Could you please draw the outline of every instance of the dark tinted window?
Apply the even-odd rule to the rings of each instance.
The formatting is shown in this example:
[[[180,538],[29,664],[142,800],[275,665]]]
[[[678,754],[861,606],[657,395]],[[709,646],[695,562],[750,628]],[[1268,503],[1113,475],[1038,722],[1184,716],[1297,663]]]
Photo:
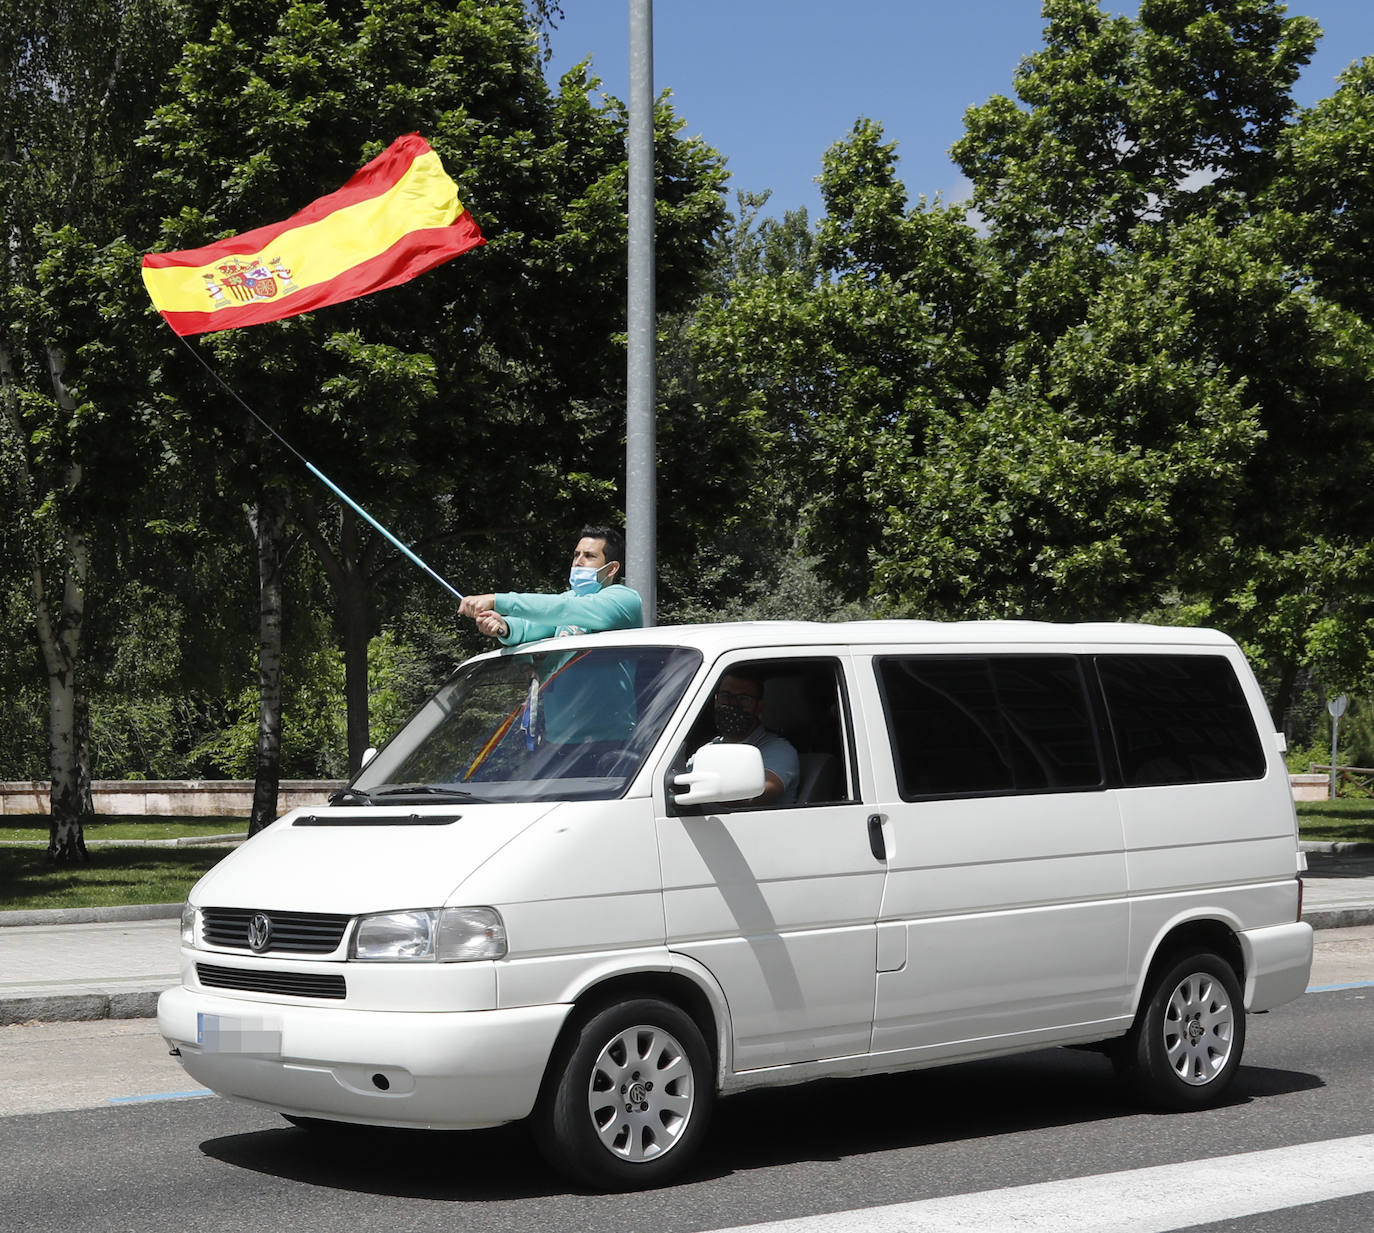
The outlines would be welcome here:
[[[879,660],[878,669],[901,794],[905,800],[918,797],[1070,790],[1101,786],[1103,780],[1094,727],[1077,660],[1071,657],[904,657]]]
[[[1222,656],[1146,655],[1098,656],[1097,663],[1125,783],[1130,786],[1209,782],[1259,778],[1265,773],[1265,757],[1250,711],[1230,662]]]

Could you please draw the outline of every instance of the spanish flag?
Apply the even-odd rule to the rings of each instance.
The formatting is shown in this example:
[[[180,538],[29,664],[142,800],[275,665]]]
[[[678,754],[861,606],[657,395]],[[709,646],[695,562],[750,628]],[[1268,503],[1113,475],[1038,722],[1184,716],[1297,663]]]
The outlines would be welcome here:
[[[145,255],[141,272],[153,304],[176,333],[185,336],[262,323],[296,315],[398,285],[485,242],[476,223],[458,200],[456,187],[427,141],[415,133],[401,137],[355,174],[337,191],[318,199],[283,222],[262,227],[198,249]]]

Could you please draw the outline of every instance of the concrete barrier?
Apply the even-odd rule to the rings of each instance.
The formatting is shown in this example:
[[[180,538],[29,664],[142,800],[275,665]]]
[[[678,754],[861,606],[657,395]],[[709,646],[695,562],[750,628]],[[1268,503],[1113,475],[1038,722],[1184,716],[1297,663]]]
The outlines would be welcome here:
[[[1329,776],[1324,774],[1299,773],[1290,775],[1293,800],[1298,801],[1324,801],[1330,799],[1330,787]]]
[[[247,818],[251,812],[253,781],[225,781],[95,781],[91,787],[97,815],[218,816]],[[0,782],[0,815],[45,815],[49,813],[49,785],[42,781]],[[278,789],[278,815],[296,807],[325,804],[330,793],[342,786],[341,781],[305,781],[283,780]],[[1289,777],[1294,801],[1329,800],[1329,776],[1322,774],[1293,774]]]
[[[209,817],[215,816],[247,818],[252,811],[253,781],[145,781],[94,781],[91,788],[96,815],[143,815]],[[0,782],[0,816],[49,814],[49,784],[42,781]],[[307,781],[282,780],[278,789],[278,815],[297,807],[324,804],[330,793],[342,785],[340,781]]]

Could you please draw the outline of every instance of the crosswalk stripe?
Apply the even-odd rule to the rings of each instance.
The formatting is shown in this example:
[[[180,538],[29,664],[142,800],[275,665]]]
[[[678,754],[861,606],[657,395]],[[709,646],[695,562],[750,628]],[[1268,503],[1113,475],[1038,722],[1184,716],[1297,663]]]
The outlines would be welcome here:
[[[1091,1229],[1095,1233],[1162,1233],[1374,1191],[1374,1135],[1364,1135],[1196,1161],[770,1222],[715,1231],[719,1233],[958,1233],[1062,1233],[1066,1229]]]

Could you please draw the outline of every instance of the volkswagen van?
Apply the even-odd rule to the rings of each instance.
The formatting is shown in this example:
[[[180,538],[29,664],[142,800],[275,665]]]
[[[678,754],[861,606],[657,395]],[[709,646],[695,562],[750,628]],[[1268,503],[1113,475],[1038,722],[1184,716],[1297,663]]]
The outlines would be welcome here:
[[[1281,745],[1254,677],[1234,642],[1217,632],[1120,624],[862,622],[849,624],[760,623],[658,628],[549,640],[468,660],[327,806],[290,811],[216,865],[192,890],[182,918],[181,985],[161,995],[158,1027],[196,1082],[314,1129],[338,1123],[461,1130],[526,1120],[553,1165],[582,1182],[613,1189],[661,1184],[690,1163],[717,1098],[754,1087],[933,1066],[1064,1045],[1100,1048],[1135,1094],[1160,1108],[1192,1109],[1219,1101],[1241,1065],[1247,1017],[1300,996],[1308,981],[1313,936],[1300,917],[1302,859]],[[767,774],[757,741],[716,739],[714,702],[727,675],[761,682],[763,724],[796,752],[786,796],[762,802]]]

